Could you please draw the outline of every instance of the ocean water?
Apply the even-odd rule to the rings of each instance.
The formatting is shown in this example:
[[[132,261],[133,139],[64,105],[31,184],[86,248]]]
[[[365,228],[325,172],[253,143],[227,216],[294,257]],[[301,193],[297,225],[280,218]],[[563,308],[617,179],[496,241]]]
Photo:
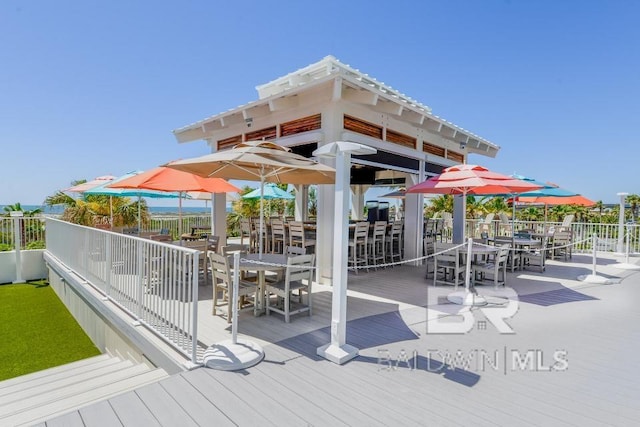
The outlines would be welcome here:
[[[48,206],[26,205],[22,205],[22,209],[25,211],[29,211],[37,209],[41,209],[43,213],[48,214],[58,215],[62,214],[65,208],[63,205],[58,205],[50,207]],[[148,208],[150,213],[156,215],[160,215],[164,214],[169,215],[178,215],[178,206],[170,207],[172,206],[163,207],[153,206]],[[210,214],[210,207],[195,207],[191,206],[189,207],[183,207],[182,210],[183,214]],[[0,205],[0,214],[4,213],[4,207],[7,205]],[[226,211],[230,211],[228,207]]]

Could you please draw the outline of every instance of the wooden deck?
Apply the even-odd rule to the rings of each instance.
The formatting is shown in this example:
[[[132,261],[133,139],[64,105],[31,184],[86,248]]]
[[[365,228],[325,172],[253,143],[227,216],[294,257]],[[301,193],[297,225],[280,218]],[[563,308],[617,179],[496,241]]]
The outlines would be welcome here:
[[[614,268],[615,259],[599,259],[600,275],[621,278],[620,284],[592,285],[577,281],[576,276],[590,273],[590,257],[575,254],[571,262],[550,261],[544,275],[536,270],[509,273],[507,284],[518,294],[517,312],[507,321],[515,333],[501,335],[487,317],[488,310],[472,309],[473,327],[468,333],[442,334],[427,328],[427,307],[445,313],[460,308],[443,302],[451,287],[432,287],[421,267],[406,266],[349,276],[347,341],[360,349],[360,356],[341,367],[316,356],[316,348],[329,342],[331,288],[318,285],[314,298],[314,315],[294,317],[288,325],[277,315],[254,317],[251,311],[242,311],[239,326],[241,336],[262,343],[267,357],[259,365],[242,372],[220,372],[200,367],[48,421],[46,426],[255,425],[597,425],[632,425],[640,418],[637,397],[640,390],[640,375],[635,367],[640,344],[640,309],[640,274]],[[211,315],[211,289],[202,288],[199,329],[202,342],[210,344],[229,337],[229,327],[223,318]],[[480,293],[491,294],[491,287],[477,287]],[[514,354],[529,361],[514,361]]]

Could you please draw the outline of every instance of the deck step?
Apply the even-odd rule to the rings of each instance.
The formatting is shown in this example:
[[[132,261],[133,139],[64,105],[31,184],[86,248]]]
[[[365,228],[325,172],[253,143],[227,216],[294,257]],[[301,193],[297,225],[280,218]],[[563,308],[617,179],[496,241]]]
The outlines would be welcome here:
[[[109,356],[105,357],[100,356],[89,362],[72,364],[71,368],[67,365],[22,377],[23,383],[12,378],[9,385],[0,383],[0,417],[0,425],[27,425],[51,418],[79,408],[159,380],[169,375],[163,370]]]

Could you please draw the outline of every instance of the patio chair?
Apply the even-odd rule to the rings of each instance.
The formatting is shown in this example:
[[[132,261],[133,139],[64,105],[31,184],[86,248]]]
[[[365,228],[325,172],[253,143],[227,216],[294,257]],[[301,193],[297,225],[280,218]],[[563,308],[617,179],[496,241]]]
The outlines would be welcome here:
[[[425,258],[426,271],[425,278],[428,278],[429,275],[434,272],[434,258],[435,248],[436,244],[435,235],[429,235],[424,238],[423,243],[423,250]]]
[[[487,237],[490,234],[495,234],[494,225],[493,221],[494,221],[495,214],[493,213],[488,213],[484,219],[482,223],[480,223],[479,231],[482,233],[487,233]]]
[[[209,235],[207,238],[207,249],[208,251],[212,251],[216,253],[218,253],[220,238],[219,236],[215,235]]]
[[[271,253],[284,253],[285,246],[286,242],[286,231],[283,220],[278,218],[271,218]]]
[[[199,260],[198,272],[204,276],[205,284],[208,279],[208,264],[207,259],[208,245],[206,241],[183,241],[181,246],[200,251]]]
[[[241,244],[245,245],[244,239],[247,238],[248,240],[248,247],[250,251],[254,251],[256,247],[257,238],[257,234],[253,228],[250,219],[246,218],[240,218],[240,230]]]
[[[466,271],[466,265],[463,264],[456,244],[448,243],[435,243],[434,270],[434,275],[433,284],[435,287],[438,283],[454,285],[457,290],[457,286],[464,283],[464,275]]]
[[[497,246],[509,246],[509,254],[507,262],[507,266],[511,271],[512,273],[521,266],[522,255],[522,251],[517,249],[515,245],[512,237],[499,236],[494,239],[494,244]]]
[[[289,258],[283,280],[266,285],[266,312],[268,316],[272,311],[284,315],[285,322],[289,324],[291,315],[307,311],[311,317],[312,311],[312,287],[313,267],[315,258],[314,254],[306,254]],[[299,293],[300,300],[295,309],[291,302],[292,292],[297,290]],[[270,299],[271,295],[275,295],[282,304],[282,306],[274,306],[270,304]],[[302,304],[303,299],[302,294],[304,291],[307,295],[307,305]]]
[[[540,248],[534,248],[528,251],[522,253],[522,260],[523,268],[534,266],[539,267],[541,272],[545,271],[546,252],[547,242],[546,236],[542,239]]]
[[[315,239],[310,239],[306,237],[304,227],[304,223],[300,221],[292,221],[288,223],[289,225],[289,246],[298,246],[306,249],[309,247],[315,247],[316,243]]]
[[[554,261],[556,256],[562,255],[565,261],[567,260],[567,255],[571,260],[572,256],[572,236],[570,231],[560,231],[556,230],[553,234],[552,240],[550,245],[551,257]]]
[[[232,300],[234,302],[234,295],[232,294],[233,284],[233,279],[232,272],[230,265],[229,257],[210,251],[207,254],[212,272],[213,296],[212,314],[217,315],[216,311],[218,303],[218,292],[222,292],[223,300],[226,295],[227,305],[227,322],[231,323]],[[245,297],[252,295],[255,297],[258,287],[256,282],[239,279],[238,295],[240,308],[245,304]]]
[[[501,245],[494,259],[484,263],[474,265],[473,268],[474,277],[479,275],[482,282],[485,279],[486,275],[491,275],[493,279],[494,288],[497,288],[499,284],[505,285],[506,281],[506,275],[507,263],[509,255],[509,245]]]

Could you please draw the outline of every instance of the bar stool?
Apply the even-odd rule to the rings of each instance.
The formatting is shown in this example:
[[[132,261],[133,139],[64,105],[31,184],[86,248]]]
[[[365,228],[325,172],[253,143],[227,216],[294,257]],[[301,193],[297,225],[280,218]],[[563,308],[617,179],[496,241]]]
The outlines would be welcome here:
[[[386,258],[385,243],[386,229],[387,225],[386,221],[375,221],[372,233],[368,242],[368,259],[370,264],[377,265],[379,262],[384,263]]]
[[[348,264],[354,267],[356,275],[358,272],[357,266],[361,265],[367,265],[368,260],[367,251],[367,247],[369,228],[369,222],[356,222],[353,237],[349,239],[348,245],[349,251],[349,257]]]
[[[272,253],[284,253],[286,242],[286,232],[285,228],[284,223],[281,219],[277,219],[273,218],[271,221],[271,246]]]
[[[400,220],[395,222],[393,222],[389,231],[385,238],[387,247],[386,251],[387,259],[391,262],[395,262],[395,260],[402,261],[402,236],[403,224]]]

